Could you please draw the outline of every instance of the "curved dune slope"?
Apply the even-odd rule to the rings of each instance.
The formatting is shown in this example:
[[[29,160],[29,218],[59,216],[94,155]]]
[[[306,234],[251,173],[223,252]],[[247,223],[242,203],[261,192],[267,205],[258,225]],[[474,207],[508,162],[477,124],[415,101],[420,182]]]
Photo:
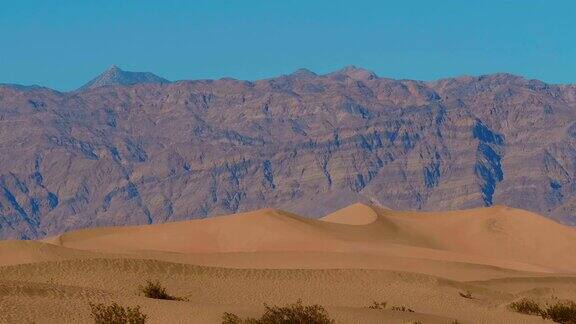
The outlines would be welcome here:
[[[382,210],[380,216],[385,217],[399,226],[407,230],[411,228],[414,232],[424,234],[433,244],[436,249],[513,261],[535,265],[554,271],[567,272],[574,272],[576,268],[576,228],[568,227],[536,214],[523,210],[500,206],[459,211],[419,213],[415,212],[397,212]]]
[[[0,266],[52,261],[57,261],[75,259],[85,259],[98,257],[98,254],[89,251],[85,251],[57,246],[51,244],[34,241],[21,241],[11,240],[9,241],[0,241]]]
[[[323,304],[338,323],[451,323],[457,319],[459,323],[544,323],[540,317],[520,314],[508,310],[509,303],[523,297],[534,298],[542,305],[561,298],[576,299],[573,287],[576,283],[576,229],[564,226],[529,212],[500,206],[448,212],[400,212],[359,204],[354,204],[318,220],[305,218],[284,211],[269,209],[208,219],[142,226],[97,228],[70,232],[41,241],[0,241],[0,310],[0,323],[91,323],[89,302],[117,302],[126,306],[140,305],[151,323],[222,323],[222,312],[232,312],[244,316],[260,316],[263,303],[280,305],[300,299],[307,303]],[[184,301],[154,300],[140,295],[137,288],[147,280],[160,280],[173,295],[188,298]],[[373,310],[366,307],[373,301],[385,301],[392,305],[405,305],[415,311]],[[469,291],[474,298],[462,298],[463,291]]]
[[[322,253],[326,256],[337,254],[360,255],[372,255],[374,260],[369,262],[388,262],[390,267],[399,260],[412,259],[454,263],[474,264],[530,272],[573,272],[576,266],[576,230],[526,211],[500,206],[459,211],[441,212],[400,212],[359,204],[354,204],[318,220],[304,218],[284,211],[268,209],[234,215],[198,220],[143,226],[99,228],[67,233],[47,240],[62,246],[76,249],[118,253],[168,252],[184,254],[207,255],[211,254],[258,253]],[[303,267],[296,259],[293,267]]]
[[[324,217],[320,220],[335,223],[353,225],[364,225],[369,224],[375,222],[378,218],[378,214],[376,210],[372,207],[367,205],[357,203],[343,208]]]

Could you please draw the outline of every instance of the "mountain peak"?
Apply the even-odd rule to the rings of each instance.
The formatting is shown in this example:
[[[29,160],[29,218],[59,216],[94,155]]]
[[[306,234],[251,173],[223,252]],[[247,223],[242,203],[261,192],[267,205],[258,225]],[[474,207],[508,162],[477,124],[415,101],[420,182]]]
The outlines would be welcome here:
[[[291,76],[300,77],[313,77],[317,76],[315,73],[305,68],[301,68],[299,69],[298,69],[291,74]]]
[[[130,85],[148,83],[169,83],[169,81],[154,74],[149,72],[135,72],[125,71],[121,69],[116,65],[112,65],[106,70],[94,79],[82,86],[79,90],[85,90],[92,89],[104,86],[126,85]]]
[[[343,77],[348,77],[355,80],[369,80],[376,79],[378,76],[373,72],[369,70],[357,67],[353,65],[344,67],[344,68],[329,74],[330,76]]]
[[[104,72],[123,72],[123,70],[122,70],[116,65],[112,65]]]

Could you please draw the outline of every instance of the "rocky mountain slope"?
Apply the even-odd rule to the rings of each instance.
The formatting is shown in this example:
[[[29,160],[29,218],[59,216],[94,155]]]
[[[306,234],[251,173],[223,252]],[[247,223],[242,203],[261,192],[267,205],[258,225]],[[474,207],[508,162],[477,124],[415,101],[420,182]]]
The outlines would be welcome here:
[[[101,74],[81,87],[79,90],[85,90],[105,86],[130,85],[152,83],[169,83],[169,81],[165,79],[148,72],[136,72],[124,71],[116,66],[112,66]]]
[[[271,206],[315,217],[358,200],[397,209],[443,210],[502,204],[535,211],[568,224],[576,224],[576,85],[552,85],[507,74],[455,78],[429,82],[380,78],[370,71],[351,67],[322,76],[305,70],[271,79],[250,82],[228,79],[135,84],[131,86],[108,86],[63,93],[44,88],[0,87],[0,238],[35,238],[68,230],[93,226],[155,223],[237,212]]]

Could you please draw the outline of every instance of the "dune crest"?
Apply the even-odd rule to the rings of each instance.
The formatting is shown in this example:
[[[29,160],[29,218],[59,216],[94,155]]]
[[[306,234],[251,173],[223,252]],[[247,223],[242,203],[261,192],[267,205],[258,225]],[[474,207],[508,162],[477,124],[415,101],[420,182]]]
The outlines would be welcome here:
[[[64,315],[70,323],[90,322],[87,304],[94,300],[120,300],[127,304],[141,304],[153,323],[175,322],[220,323],[222,313],[232,311],[249,316],[260,313],[263,303],[286,303],[302,298],[309,302],[325,304],[338,321],[344,323],[404,323],[410,321],[433,323],[449,323],[455,318],[467,323],[540,323],[542,319],[510,312],[506,306],[521,296],[534,296],[544,302],[558,294],[567,298],[576,298],[571,288],[576,280],[576,230],[527,211],[501,206],[444,212],[403,212],[357,203],[316,220],[271,208],[221,217],[152,225],[96,228],[69,232],[40,241],[0,241],[0,307],[4,303],[14,310],[0,315],[0,322],[16,322],[23,318],[35,323],[51,317],[57,324]],[[145,280],[159,278],[177,295],[189,298],[189,302],[159,302],[139,296],[134,289]],[[415,313],[367,309],[367,305],[374,300],[412,307]],[[472,291],[473,299],[461,298],[461,291]]]
[[[321,218],[324,221],[342,224],[355,225],[366,225],[374,222],[378,219],[378,215],[376,211],[370,206],[359,203],[356,203],[336,211]]]
[[[516,271],[551,273],[555,272],[568,273],[576,268],[576,230],[527,211],[502,206],[443,212],[401,212],[357,203],[332,213],[321,219],[310,219],[276,209],[265,209],[233,215],[179,222],[139,226],[95,228],[66,233],[44,241],[73,249],[112,253],[172,253],[195,256],[200,260],[215,260],[217,256],[207,257],[208,254],[218,255],[240,253],[259,253],[272,261],[272,253],[324,253],[326,260],[330,253],[349,255],[373,255],[375,261],[364,261],[358,264],[359,268],[369,266],[384,267],[385,260],[389,261],[385,267],[396,270],[408,270],[399,265],[409,259],[421,262],[444,262],[448,264],[467,264],[494,267]],[[318,262],[324,265],[355,267],[349,262]],[[313,266],[309,263],[300,264],[295,259],[293,267]],[[426,272],[426,267],[421,267],[417,270]],[[233,261],[224,265],[235,266]],[[283,262],[283,267],[290,267]]]

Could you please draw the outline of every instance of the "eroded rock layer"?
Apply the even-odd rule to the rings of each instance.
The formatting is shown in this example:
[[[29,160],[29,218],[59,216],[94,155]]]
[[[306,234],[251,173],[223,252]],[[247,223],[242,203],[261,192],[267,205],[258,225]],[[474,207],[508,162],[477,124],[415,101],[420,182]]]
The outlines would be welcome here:
[[[304,70],[276,78],[251,82],[229,79],[136,84],[129,86],[107,86],[67,93],[36,87],[0,86],[0,238],[35,238],[89,226],[142,224],[203,217],[273,206],[316,217],[359,200],[398,209],[442,210],[501,204],[532,210],[569,224],[576,224],[576,123],[576,85],[551,85],[506,74],[456,78],[430,82],[384,79],[362,69],[351,67],[324,76]]]

